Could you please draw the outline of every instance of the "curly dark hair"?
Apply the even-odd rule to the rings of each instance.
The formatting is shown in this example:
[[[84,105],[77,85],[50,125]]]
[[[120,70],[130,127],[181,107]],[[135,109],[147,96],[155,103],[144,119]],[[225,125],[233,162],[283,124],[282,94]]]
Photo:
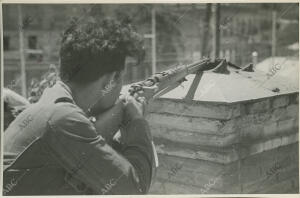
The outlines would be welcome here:
[[[139,35],[129,21],[121,21],[111,18],[97,19],[92,17],[88,17],[83,20],[76,19],[72,19],[69,26],[63,34],[61,43],[60,56],[61,65],[60,66],[60,76],[63,81],[72,81],[82,83],[94,81],[104,74],[115,71],[119,71],[123,69],[125,64],[125,58],[128,56],[134,57],[139,59],[141,54],[144,52],[143,45],[143,39],[141,35]]]

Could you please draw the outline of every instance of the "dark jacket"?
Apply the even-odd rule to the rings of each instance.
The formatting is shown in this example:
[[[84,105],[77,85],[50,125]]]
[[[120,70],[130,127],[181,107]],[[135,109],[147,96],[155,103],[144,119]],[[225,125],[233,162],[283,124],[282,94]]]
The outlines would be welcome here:
[[[82,110],[74,103],[70,89],[63,82],[59,82],[51,88],[46,89],[39,102],[29,107],[16,118],[9,127],[4,135],[4,174],[3,191],[4,195],[53,195],[96,194],[145,194],[149,189],[154,161],[153,148],[151,143],[152,139],[148,124],[145,120],[141,119],[134,120],[127,125],[126,129],[128,136],[121,149],[117,151],[110,146],[95,129],[93,125]]]

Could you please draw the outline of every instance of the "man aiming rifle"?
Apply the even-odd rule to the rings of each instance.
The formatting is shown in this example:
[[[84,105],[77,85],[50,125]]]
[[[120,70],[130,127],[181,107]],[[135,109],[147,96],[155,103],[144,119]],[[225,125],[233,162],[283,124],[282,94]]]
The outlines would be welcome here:
[[[50,88],[46,89],[38,102],[29,106],[10,124],[4,136],[4,174],[3,191],[5,195],[46,195],[103,194],[144,194],[148,192],[154,170],[154,152],[152,142],[152,138],[147,121],[143,117],[143,109],[144,101],[137,96],[128,96],[124,99],[119,99],[120,92],[122,85],[122,76],[126,56],[135,56],[142,47],[141,37],[135,31],[130,24],[110,19],[97,20],[93,18],[88,18],[80,21],[73,21],[63,34],[60,51],[60,81]],[[106,111],[112,108],[123,114],[120,121],[122,126],[121,135],[121,140],[117,141],[113,139],[113,134],[107,135],[101,131],[101,127],[97,128],[89,118],[94,115],[97,119],[98,126],[105,111],[113,118],[113,111]]]
[[[93,18],[87,18],[80,21],[73,21],[65,31],[62,39],[60,53],[60,80],[50,88],[45,89],[39,101],[25,109],[9,126],[4,135],[4,174],[3,191],[5,195],[33,195],[116,194],[147,194],[158,163],[148,123],[143,117],[146,101],[155,98],[179,85],[188,74],[209,70],[219,70],[227,62],[223,60],[216,60],[212,62],[208,59],[161,72],[143,81],[131,85],[127,94],[120,96],[122,85],[122,77],[126,56],[135,56],[142,51],[142,40],[129,23],[107,19],[97,20]]]

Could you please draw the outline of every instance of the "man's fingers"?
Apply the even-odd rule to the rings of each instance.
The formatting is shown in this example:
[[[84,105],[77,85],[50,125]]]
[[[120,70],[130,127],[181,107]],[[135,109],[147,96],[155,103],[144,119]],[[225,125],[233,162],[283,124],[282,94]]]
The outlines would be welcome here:
[[[147,104],[147,101],[145,97],[138,97],[137,100],[138,102],[144,105]]]
[[[134,93],[133,97],[136,99],[137,99],[139,95],[137,94],[139,93]]]
[[[136,93],[135,92],[133,96],[136,100],[140,97],[143,97],[144,95],[144,91],[140,91]]]
[[[123,94],[120,95],[118,100],[123,102],[127,102],[126,101],[127,96]]]

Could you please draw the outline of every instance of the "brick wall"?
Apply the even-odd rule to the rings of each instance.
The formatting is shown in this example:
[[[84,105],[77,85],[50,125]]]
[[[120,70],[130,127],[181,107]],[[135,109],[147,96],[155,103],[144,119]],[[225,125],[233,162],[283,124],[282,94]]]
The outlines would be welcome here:
[[[298,118],[299,111],[298,92],[248,101],[226,104],[207,102],[196,102],[188,104],[181,100],[159,99],[152,102],[149,107],[147,119],[149,120],[159,156],[160,164],[155,181],[150,192],[154,194],[174,194],[181,193],[185,194],[200,193],[206,194],[225,193],[288,193],[299,192],[298,185]]]

